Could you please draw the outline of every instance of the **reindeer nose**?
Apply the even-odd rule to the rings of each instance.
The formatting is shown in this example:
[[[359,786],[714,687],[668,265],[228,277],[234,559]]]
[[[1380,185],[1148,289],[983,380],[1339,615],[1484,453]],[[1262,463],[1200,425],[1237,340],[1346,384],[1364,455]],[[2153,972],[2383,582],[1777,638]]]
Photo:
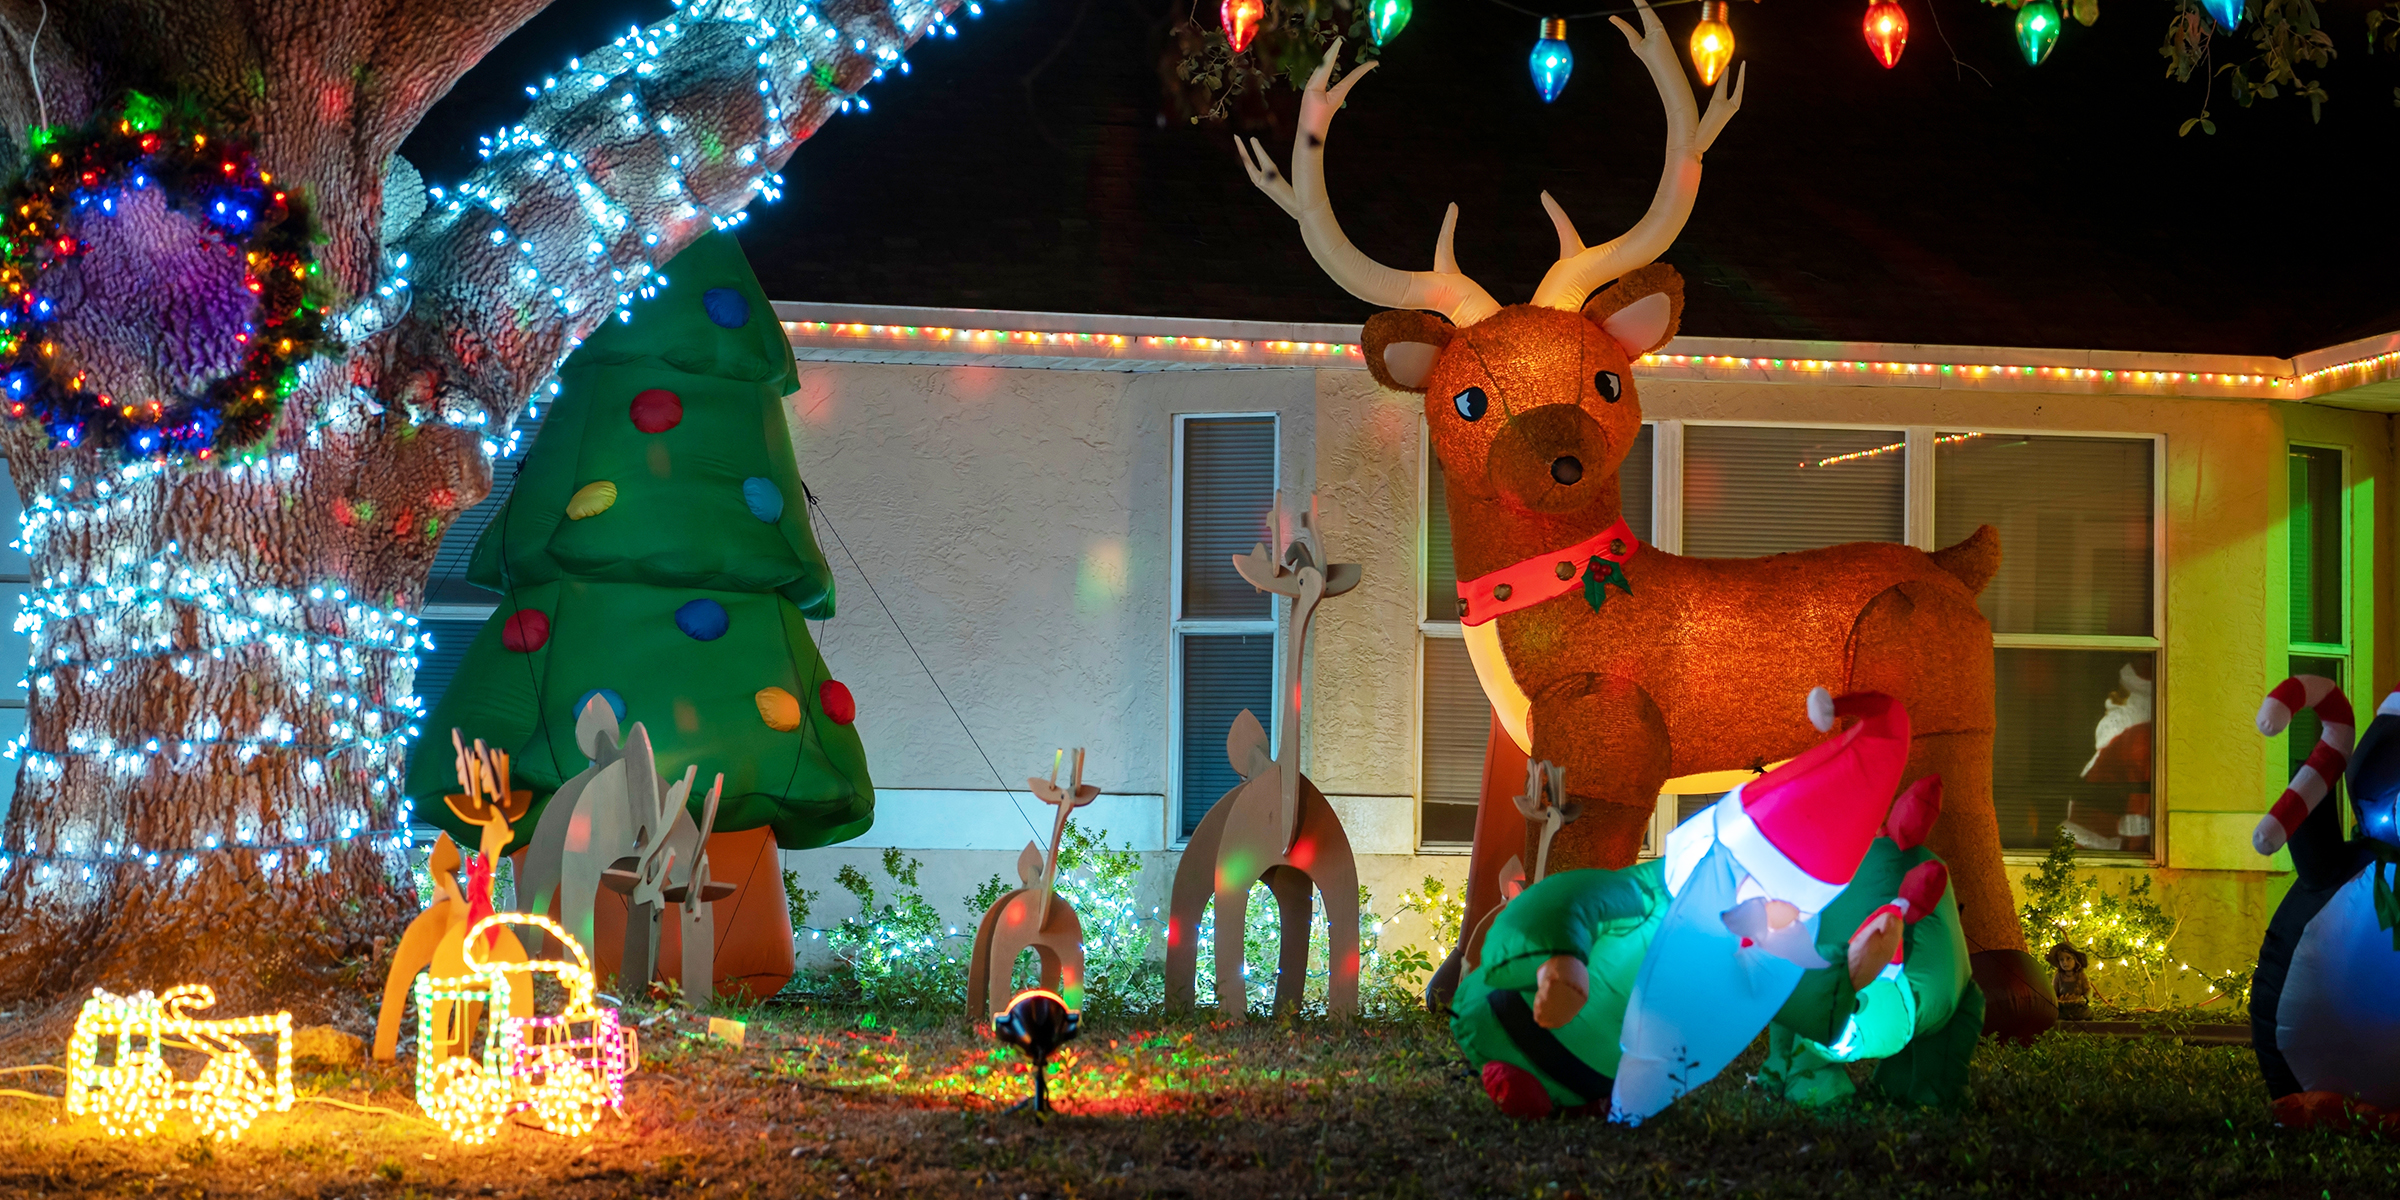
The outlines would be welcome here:
[[[1583,473],[1583,466],[1578,458],[1570,455],[1556,458],[1550,466],[1550,474],[1559,485],[1573,485],[1579,481]]]

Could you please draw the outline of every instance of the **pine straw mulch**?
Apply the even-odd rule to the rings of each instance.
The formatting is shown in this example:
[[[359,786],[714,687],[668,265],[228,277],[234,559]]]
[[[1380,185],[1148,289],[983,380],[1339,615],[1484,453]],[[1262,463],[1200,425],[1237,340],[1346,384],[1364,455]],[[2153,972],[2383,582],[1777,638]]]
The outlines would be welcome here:
[[[455,1147],[419,1116],[362,1114],[314,1103],[262,1118],[239,1143],[210,1144],[174,1123],[149,1141],[118,1141],[44,1103],[0,1098],[0,1195],[273,1196],[407,1200],[429,1197],[995,1196],[999,1197],[1568,1196],[2085,1195],[2312,1196],[2400,1195],[2400,1146],[2380,1139],[2275,1130],[2248,1049],[2055,1033],[2032,1048],[1982,1047],[1970,1105],[1958,1112],[1911,1111],[1872,1100],[1803,1111],[1743,1083],[1746,1061],[1645,1128],[1623,1129],[1588,1120],[1517,1124],[1495,1114],[1438,1025],[1424,1018],[1216,1024],[1202,1019],[1096,1019],[1052,1071],[1059,1116],[1042,1123],[1001,1109],[1029,1090],[1021,1059],[958,1020],[827,1010],[753,1010],[743,1048],[706,1037],[698,1021],[669,1016],[652,1025],[621,1116],[574,1140],[515,1125],[484,1147]],[[300,1073],[301,1093],[414,1114],[405,1062]],[[57,1074],[0,1076],[0,1085],[56,1093]]]

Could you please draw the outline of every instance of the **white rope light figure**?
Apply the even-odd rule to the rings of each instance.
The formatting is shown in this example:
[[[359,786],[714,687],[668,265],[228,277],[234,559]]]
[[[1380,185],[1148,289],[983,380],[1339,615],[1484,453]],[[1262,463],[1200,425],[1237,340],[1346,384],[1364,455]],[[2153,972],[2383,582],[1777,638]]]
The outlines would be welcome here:
[[[152,1135],[169,1114],[181,1109],[201,1131],[221,1141],[237,1140],[261,1111],[289,1111],[295,1103],[292,1080],[292,1021],[289,1012],[238,1018],[200,1018],[191,1013],[215,1005],[214,992],[207,985],[191,984],[172,988],[160,997],[146,991],[125,998],[97,988],[85,1003],[70,1037],[66,1107],[70,1115],[94,1115],[112,1136]],[[167,1048],[202,1053],[210,1060],[195,1080],[177,1080],[162,1055]],[[276,1067],[271,1080],[242,1038],[269,1035],[276,1038]],[[109,1041],[110,1065],[100,1065],[103,1041]]]
[[[627,1057],[615,1010],[597,1007],[595,978],[583,947],[561,925],[537,914],[504,911],[479,919],[466,934],[464,957],[470,976],[449,978],[420,975],[414,990],[419,1013],[417,1084],[419,1106],[457,1142],[479,1145],[497,1133],[510,1112],[533,1109],[546,1131],[573,1138],[591,1130],[602,1108],[621,1107]],[[539,927],[572,955],[571,959],[487,963],[477,954],[484,932],[504,923]],[[532,984],[511,977],[550,972],[568,995],[560,1013],[522,1018],[504,1016],[513,988]],[[478,1010],[487,1013],[480,1054],[468,1052]]]

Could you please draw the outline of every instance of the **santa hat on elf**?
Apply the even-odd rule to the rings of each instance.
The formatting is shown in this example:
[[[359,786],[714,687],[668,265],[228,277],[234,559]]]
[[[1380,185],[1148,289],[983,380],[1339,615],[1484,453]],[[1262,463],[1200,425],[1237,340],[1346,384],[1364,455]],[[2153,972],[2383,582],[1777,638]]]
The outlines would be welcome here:
[[[1841,717],[1854,719],[1849,727],[1777,768],[1742,784],[1718,809],[1716,838],[1773,898],[1785,900],[1810,913],[1821,912],[1845,889],[1884,823],[1908,757],[1911,733],[1905,707],[1888,695],[1868,691],[1834,697],[1821,687],[1811,690],[1807,703],[1811,723],[1829,733]]]

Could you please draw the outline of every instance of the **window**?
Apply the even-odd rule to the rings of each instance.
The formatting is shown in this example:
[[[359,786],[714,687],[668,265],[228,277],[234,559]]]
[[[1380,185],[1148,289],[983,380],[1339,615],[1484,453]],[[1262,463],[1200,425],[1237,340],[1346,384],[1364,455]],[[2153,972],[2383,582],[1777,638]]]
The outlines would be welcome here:
[[[2149,438],[2098,438],[1961,432],[1934,434],[1933,546],[1953,545],[1986,524],[1996,527],[2004,551],[2001,569],[1978,599],[1994,633],[1996,684],[1994,796],[2003,847],[2021,850],[2045,850],[2062,827],[2085,849],[2150,854],[2153,848],[2153,733],[2158,701],[2155,514],[2157,442]]]
[[[1425,474],[1421,528],[1423,532],[1418,752],[1419,844],[1426,849],[1458,850],[1471,846],[1492,712],[1468,657],[1457,616],[1457,580],[1442,467],[1428,444],[1421,448]],[[1637,537],[1651,540],[1653,524],[1654,433],[1645,423],[1618,470],[1622,515]]]
[[[2320,675],[2348,688],[2349,649],[2345,611],[2347,522],[2343,452],[2338,449],[2295,445],[2289,447],[2290,505],[2287,526],[2290,570],[2289,673]],[[2290,771],[2296,773],[2322,731],[2314,712],[2297,712],[2287,737]],[[2365,718],[2373,697],[2351,697]]]
[[[0,527],[12,532],[4,535],[8,544],[0,549],[0,745],[12,745],[25,735],[27,692],[24,685],[30,662],[31,640],[14,627],[26,600],[30,582],[28,554],[19,546],[14,531],[20,528],[21,506],[5,461],[0,461]],[[0,760],[0,822],[4,822],[12,806],[21,756],[12,750],[9,756]]]
[[[1681,553],[1697,557],[1754,557],[1857,541],[1903,541],[1905,537],[1905,436],[1901,431],[1732,426],[1688,424],[1683,428]]]
[[[1174,552],[1177,568],[1172,609],[1171,698],[1173,800],[1179,834],[1188,838],[1206,812],[1240,780],[1225,753],[1227,734],[1241,710],[1250,710],[1273,736],[1281,713],[1275,702],[1277,623],[1275,597],[1255,589],[1236,572],[1231,559],[1272,538],[1266,526],[1275,501],[1278,467],[1276,417],[1268,415],[1178,417],[1177,421]]]

